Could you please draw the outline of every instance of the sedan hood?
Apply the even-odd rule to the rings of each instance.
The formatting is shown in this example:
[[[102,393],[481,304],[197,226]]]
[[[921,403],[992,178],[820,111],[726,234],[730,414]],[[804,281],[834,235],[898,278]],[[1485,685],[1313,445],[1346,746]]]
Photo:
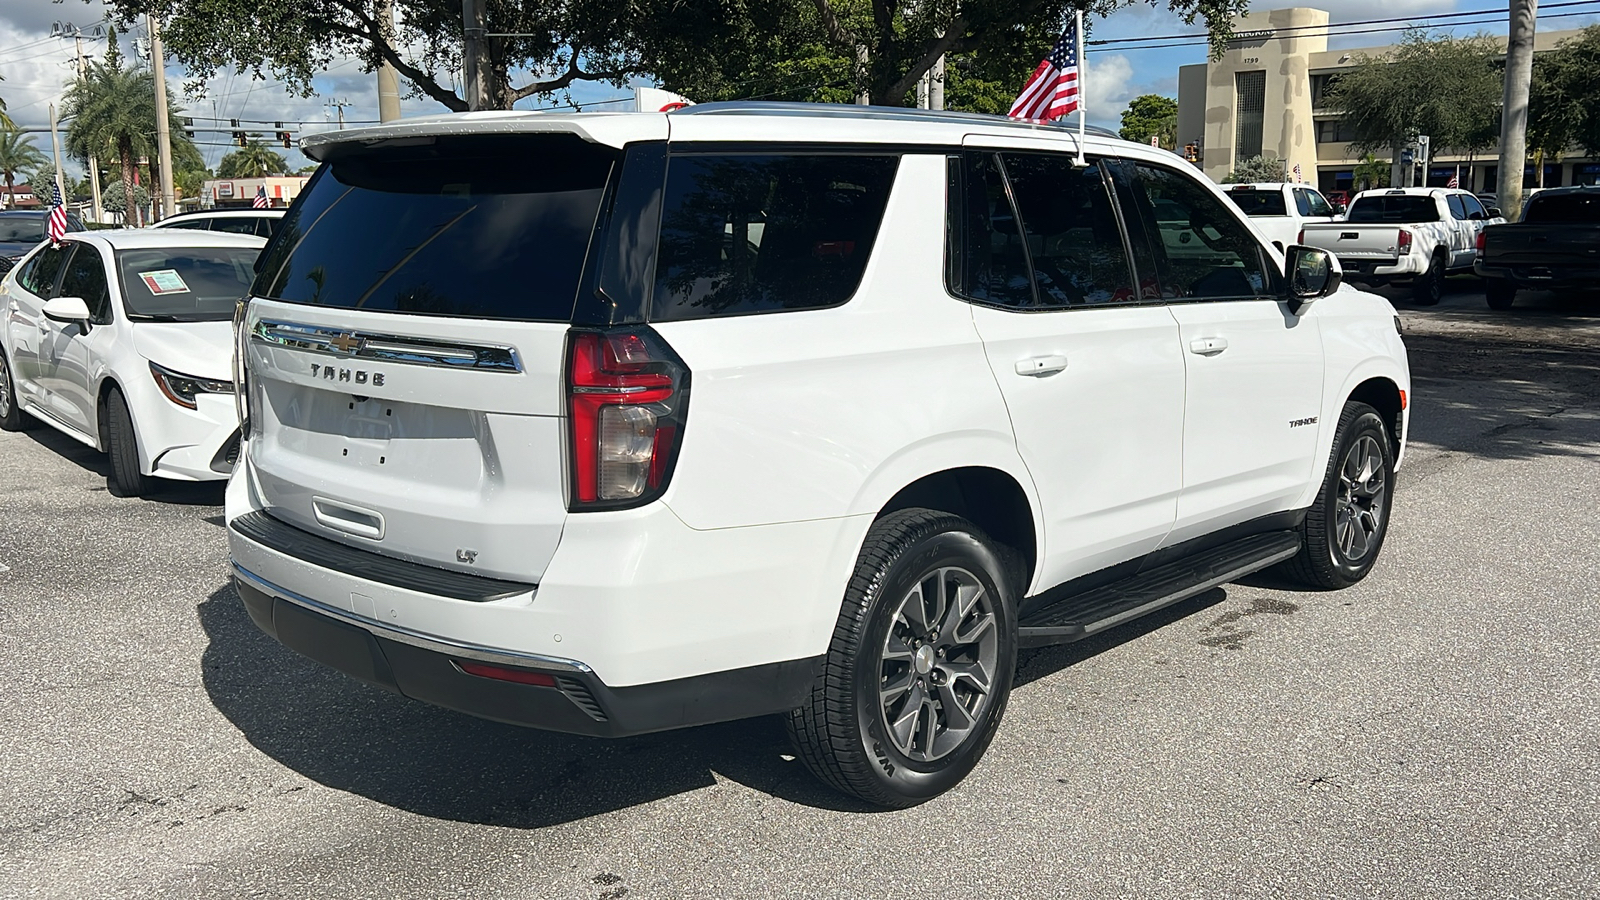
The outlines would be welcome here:
[[[0,257],[14,258],[23,256],[35,247],[40,242],[28,242],[0,241]]]
[[[181,323],[137,322],[132,323],[133,345],[139,354],[158,365],[183,374],[222,381],[232,381],[232,325],[230,321]]]

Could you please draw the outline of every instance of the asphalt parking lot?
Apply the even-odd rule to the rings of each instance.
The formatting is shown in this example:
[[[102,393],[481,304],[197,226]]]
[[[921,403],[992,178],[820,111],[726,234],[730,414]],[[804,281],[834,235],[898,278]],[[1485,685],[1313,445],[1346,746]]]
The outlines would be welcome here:
[[[764,719],[611,742],[525,731],[415,704],[310,664],[255,630],[228,584],[220,487],[179,487],[143,503],[108,496],[104,458],[44,428],[0,439],[0,897],[573,897],[1459,897],[1593,898],[1600,893],[1600,328],[1600,299],[1525,297],[1511,313],[1490,313],[1474,281],[1459,279],[1441,306],[1424,311],[1399,302],[1415,371],[1412,436],[1385,554],[1369,580],[1340,594],[1290,591],[1267,576],[1214,591],[1088,642],[1027,655],[1001,732],[980,768],[955,792],[911,811],[869,812],[819,786],[788,753],[780,724]]]

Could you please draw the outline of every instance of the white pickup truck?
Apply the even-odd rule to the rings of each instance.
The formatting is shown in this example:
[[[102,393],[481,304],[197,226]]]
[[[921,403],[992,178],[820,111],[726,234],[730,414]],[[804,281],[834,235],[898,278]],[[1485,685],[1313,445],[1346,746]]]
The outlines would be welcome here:
[[[1250,183],[1224,186],[1225,193],[1280,250],[1298,242],[1301,229],[1308,224],[1328,223],[1335,218],[1335,211],[1331,205],[1318,191],[1306,184],[1286,183]]]
[[[1347,279],[1372,285],[1409,281],[1416,303],[1431,306],[1441,299],[1446,274],[1471,271],[1477,254],[1476,239],[1486,225],[1504,223],[1498,208],[1487,208],[1469,191],[1445,188],[1397,188],[1366,191],[1357,195],[1343,221],[1305,225],[1297,242],[1330,251],[1337,257]]]

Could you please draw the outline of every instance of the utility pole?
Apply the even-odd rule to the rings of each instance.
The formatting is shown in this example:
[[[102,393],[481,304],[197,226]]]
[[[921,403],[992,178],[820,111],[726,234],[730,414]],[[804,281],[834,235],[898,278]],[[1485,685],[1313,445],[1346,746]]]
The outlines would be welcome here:
[[[175,200],[173,184],[170,124],[165,78],[165,59],[160,38],[158,21],[151,15],[146,14],[150,40],[150,56],[154,79],[157,122],[157,135],[159,166],[160,218],[171,217],[175,212]]]
[[[377,72],[378,108],[380,122],[390,122],[400,117],[400,106],[398,74],[393,65],[385,59],[379,66]],[[377,21],[382,33],[382,40],[390,46],[394,46],[394,25],[393,0],[378,0],[377,11]]]
[[[945,109],[944,102],[946,67],[945,56],[941,55],[932,68],[928,76],[930,85],[929,94],[929,108],[935,110],[941,110]]]
[[[464,89],[469,110],[474,111],[490,108],[488,78],[487,41],[484,20],[484,0],[462,0],[464,28],[463,64]]]
[[[103,204],[97,158],[96,154],[90,153],[87,158],[92,200],[93,219],[98,224],[103,221]],[[68,23],[56,23],[51,32],[56,33],[57,27],[62,38],[70,33],[74,40],[78,72],[80,80],[87,78],[86,63],[82,48],[82,31],[75,25]],[[103,30],[99,25],[93,27],[93,33],[99,34]]]
[[[1497,192],[1498,204],[1508,221],[1518,220],[1522,203],[1524,170],[1526,163],[1526,131],[1538,0],[1509,0],[1509,31],[1505,72],[1504,95]]]
[[[344,108],[353,105],[347,100],[330,100],[325,105],[325,107],[337,109],[337,114],[338,130],[343,130],[344,126]]]

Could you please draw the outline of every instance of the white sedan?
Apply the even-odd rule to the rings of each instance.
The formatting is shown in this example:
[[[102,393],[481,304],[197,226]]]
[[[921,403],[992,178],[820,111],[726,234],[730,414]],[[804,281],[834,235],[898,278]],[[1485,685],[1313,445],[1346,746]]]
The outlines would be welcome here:
[[[261,237],[182,230],[125,230],[72,232],[58,245],[41,243],[0,281],[0,429],[19,430],[36,418],[110,456],[109,488],[118,496],[144,496],[158,477],[184,481],[225,480],[237,454],[238,419],[231,384],[232,318],[236,303],[248,292],[256,257],[266,241]]]

